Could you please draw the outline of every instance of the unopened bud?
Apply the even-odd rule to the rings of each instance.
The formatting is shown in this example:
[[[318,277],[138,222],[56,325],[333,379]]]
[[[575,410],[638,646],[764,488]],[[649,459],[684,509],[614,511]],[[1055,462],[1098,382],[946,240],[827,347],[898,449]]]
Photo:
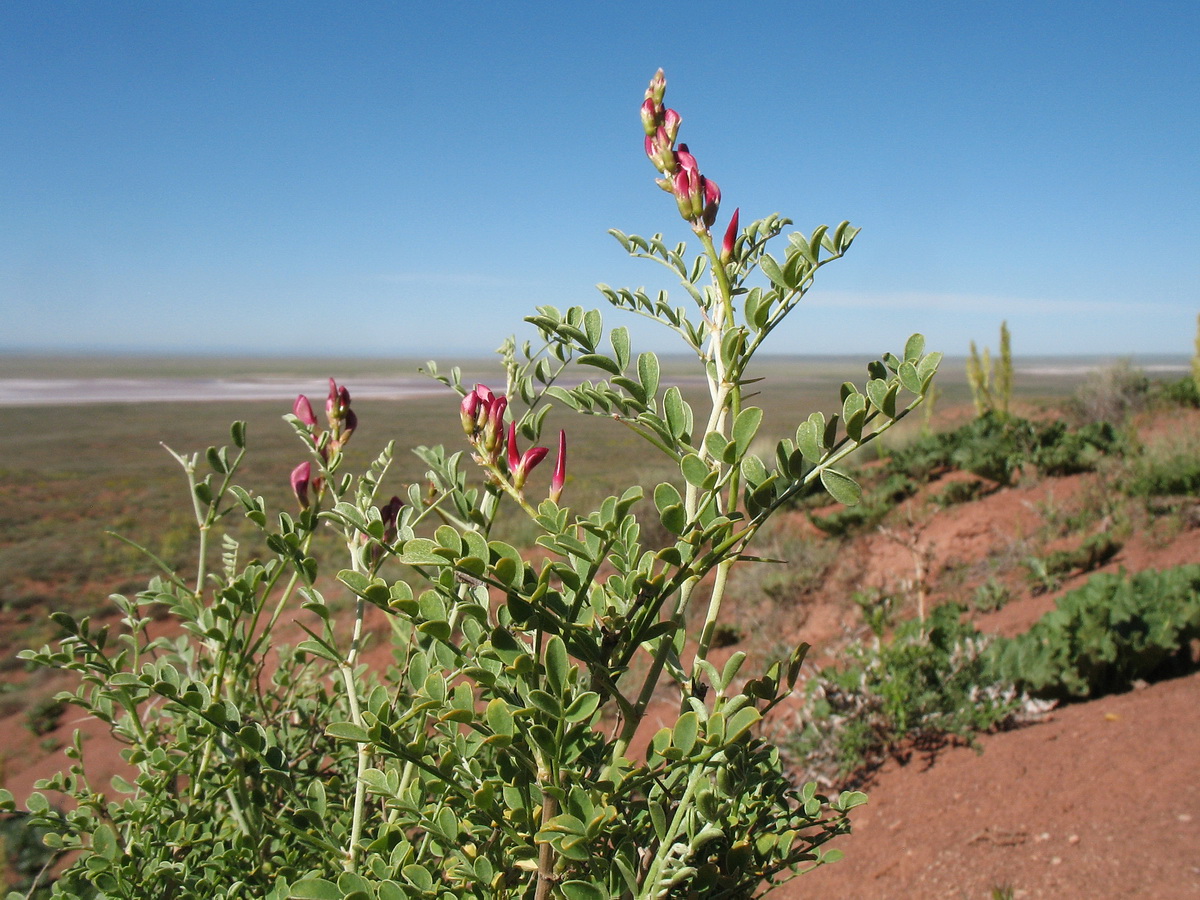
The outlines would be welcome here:
[[[549,499],[557,504],[561,497],[565,483],[566,471],[566,444],[565,431],[560,430],[558,445],[558,452],[550,486]]]
[[[663,115],[662,128],[665,133],[670,144],[673,146],[675,142],[681,122],[681,117],[678,112],[673,109],[666,109]]]
[[[652,135],[656,132],[658,125],[659,109],[652,99],[647,98],[642,105],[640,112],[641,118],[646,135]]]
[[[721,199],[721,192],[715,181],[701,176],[702,189],[703,195],[702,217],[706,227],[711,228],[715,222]]]
[[[734,212],[725,232],[723,240],[720,258],[722,263],[729,263],[732,259],[736,240],[738,232],[740,207],[734,210]]]
[[[650,82],[645,95],[647,99],[653,100],[656,106],[661,106],[666,87],[666,82],[663,70],[660,68]]]

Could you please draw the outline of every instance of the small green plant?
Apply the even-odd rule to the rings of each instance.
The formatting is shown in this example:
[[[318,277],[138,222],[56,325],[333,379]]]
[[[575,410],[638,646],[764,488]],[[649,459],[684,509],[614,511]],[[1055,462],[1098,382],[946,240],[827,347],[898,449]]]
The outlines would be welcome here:
[[[34,703],[25,714],[26,726],[34,735],[41,736],[48,734],[57,728],[63,715],[67,708],[67,702],[56,696],[43,698]]]
[[[1124,541],[1109,532],[1102,532],[1087,537],[1079,547],[1055,551],[1043,557],[1030,559],[1027,563],[1035,586],[1045,586],[1052,580],[1056,588],[1060,578],[1072,573],[1091,571],[1109,562],[1123,547]]]
[[[1002,322],[1000,329],[999,359],[994,366],[988,347],[984,348],[981,356],[974,341],[970,341],[970,354],[967,361],[967,375],[977,417],[991,414],[1003,421],[1009,414],[1013,385],[1013,368],[1011,350],[1011,338],[1006,322]]]
[[[1194,665],[1189,644],[1200,637],[1200,564],[1159,571],[1147,570],[1134,575],[1103,573],[1093,575],[1083,587],[1069,592],[1023,636],[996,642],[991,651],[994,677],[1012,682],[1033,695],[1055,699],[1080,699],[1128,689],[1135,679],[1151,680],[1189,670]]]
[[[952,481],[932,498],[934,503],[941,508],[971,502],[985,496],[989,491],[989,485],[977,479]]]
[[[801,729],[789,749],[797,763],[809,776],[831,784],[846,783],[907,743],[930,748],[954,739],[970,741],[974,734],[1004,725],[1022,705],[1012,685],[997,681],[987,664],[988,639],[962,620],[963,607],[951,603],[933,608],[927,620],[911,619],[899,625],[890,641],[855,642],[839,654],[844,664],[822,668],[809,679],[804,708],[800,714]]]
[[[1008,587],[994,577],[990,577],[976,588],[972,597],[972,604],[974,608],[982,612],[989,612],[1001,609],[1011,600],[1011,592]]]
[[[1200,315],[1198,315],[1196,336],[1194,342],[1194,353],[1191,360],[1191,370],[1192,380],[1196,396],[1200,397]]]
[[[857,591],[852,594],[851,599],[859,608],[865,624],[876,637],[882,637],[887,630],[893,626],[897,610],[894,596],[890,593],[877,588],[866,591]]]

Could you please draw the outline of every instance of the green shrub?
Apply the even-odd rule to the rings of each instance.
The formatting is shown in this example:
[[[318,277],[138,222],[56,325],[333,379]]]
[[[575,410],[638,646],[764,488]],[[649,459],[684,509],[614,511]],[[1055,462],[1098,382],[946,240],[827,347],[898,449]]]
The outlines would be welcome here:
[[[1200,494],[1200,447],[1193,443],[1179,445],[1145,453],[1135,462],[1133,475],[1124,483],[1124,490],[1132,496],[1146,497]]]
[[[1024,635],[994,644],[990,653],[996,678],[1014,683],[1020,688],[1040,697],[1059,699],[1093,697],[1129,688],[1135,679],[1151,680],[1183,671],[1191,665],[1189,642],[1200,637],[1200,564],[1159,571],[1149,570],[1133,575],[1102,573],[1093,576],[1083,587],[1069,592]]]
[[[1161,402],[1188,407],[1200,407],[1200,387],[1192,377],[1186,377],[1180,380],[1157,384],[1154,393],[1155,399]]]
[[[984,654],[989,640],[972,625],[960,621],[964,608],[954,603],[936,607],[926,620],[910,620],[899,625],[891,641],[856,642],[843,652],[844,665],[823,668],[810,680],[802,716],[804,727],[790,748],[808,770],[808,775],[832,783],[843,781],[862,769],[876,766],[904,741],[934,746],[954,738],[969,740],[973,734],[1000,726],[1012,717],[1021,704],[1011,684],[997,683]]]

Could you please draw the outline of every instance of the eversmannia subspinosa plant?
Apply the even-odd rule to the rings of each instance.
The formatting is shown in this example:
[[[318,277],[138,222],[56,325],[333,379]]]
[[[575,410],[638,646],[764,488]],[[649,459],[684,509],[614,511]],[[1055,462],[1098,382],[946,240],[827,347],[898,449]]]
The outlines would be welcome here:
[[[780,441],[759,437],[764,411],[750,402],[748,366],[771,333],[798,307],[820,268],[845,254],[858,231],[846,223],[801,234],[777,214],[741,226],[739,211],[720,225],[721,191],[678,137],[683,117],[664,105],[666,81],[659,71],[640,106],[645,151],[696,246],[612,232],[627,253],[665,266],[686,298],[599,286],[612,308],[652,319],[681,339],[707,389],[687,394],[667,379],[655,353],[635,353],[624,325],[606,332],[599,310],[540,308],[528,318],[537,339],[501,347],[503,388],[463,383],[459,371],[429,373],[458,393],[444,412],[463,426],[458,446],[417,448],[426,477],[384,500],[392,445],[359,475],[346,470],[345,443],[361,429],[347,388],[331,380],[323,426],[303,396],[286,417],[298,438],[288,511],[269,512],[266,497],[235,484],[246,450],[245,428],[235,424],[232,447],[177,458],[187,476],[199,537],[195,574],[166,567],[136,598],[114,598],[125,619],[120,633],[60,614],[63,642],[25,655],[36,664],[74,670],[82,681],[68,699],[107,724],[131,771],[105,785],[88,780],[81,740],[71,748],[72,768],[41,786],[71,797],[61,810],[40,792],[27,805],[70,858],[53,889],[58,896],[360,900],[747,898],[840,853],[827,842],[847,832],[861,793],[827,796],[793,781],[759,725],[792,691],[808,646],[801,644],[751,674],[743,651],[715,663],[709,656],[734,567],[760,565],[752,545],[766,521],[793,498],[822,487],[843,503],[857,503],[860,489],[838,464],[923,401],[939,361],[919,337],[867,365],[865,385],[845,383],[831,413],[812,412]],[[585,453],[566,458],[573,415],[596,416],[633,433],[676,474],[658,484],[632,484],[589,509],[566,506],[589,477]],[[384,611],[394,664],[384,670],[363,665],[370,606]],[[541,436],[553,409],[558,432],[553,466],[541,466],[555,444]],[[247,521],[263,538],[253,551],[240,545]],[[165,610],[178,628],[150,630],[156,610]],[[657,519],[651,543],[638,520]],[[210,544],[220,538],[219,564],[211,564]]]

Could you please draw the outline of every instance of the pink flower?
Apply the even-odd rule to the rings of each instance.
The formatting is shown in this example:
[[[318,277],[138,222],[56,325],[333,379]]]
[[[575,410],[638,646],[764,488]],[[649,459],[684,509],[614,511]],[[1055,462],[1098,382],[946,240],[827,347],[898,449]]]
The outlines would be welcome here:
[[[301,394],[296,397],[293,408],[293,414],[305,424],[309,426],[314,426],[318,423],[311,404],[307,396]]]
[[[517,445],[516,424],[511,422],[508,427],[508,460],[511,480],[514,487],[519,490],[523,487],[528,475],[548,454],[548,448],[540,447],[532,447],[523,454],[519,452]]]
[[[295,467],[291,473],[290,478],[291,487],[302,509],[307,509],[309,505],[308,493],[311,482],[311,463],[303,462]]]

